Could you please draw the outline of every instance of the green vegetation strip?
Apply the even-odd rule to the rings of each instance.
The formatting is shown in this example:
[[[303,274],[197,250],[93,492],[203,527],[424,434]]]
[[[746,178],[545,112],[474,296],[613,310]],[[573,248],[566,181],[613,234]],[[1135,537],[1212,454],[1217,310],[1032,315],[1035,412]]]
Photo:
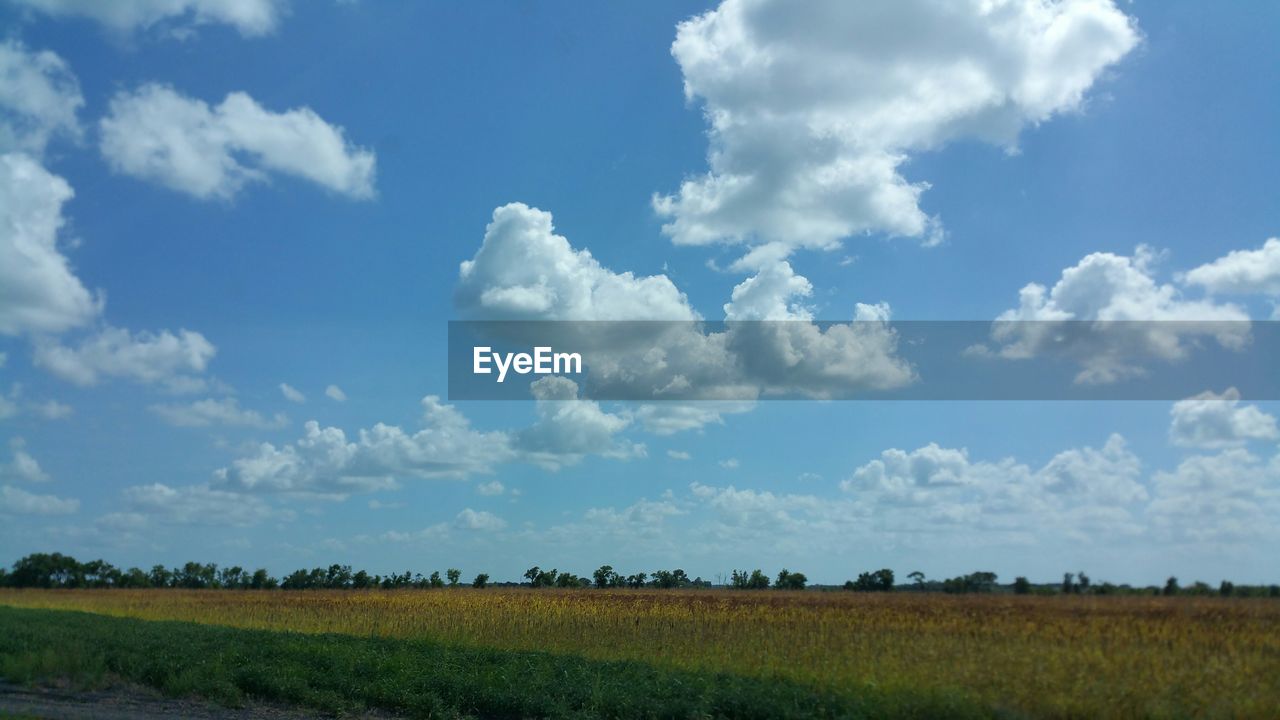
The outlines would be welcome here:
[[[75,612],[0,607],[0,677],[14,683],[66,679],[86,685],[100,685],[115,678],[150,686],[172,696],[199,696],[232,706],[251,699],[340,713],[376,709],[414,717],[681,718],[938,718],[991,716],[958,694],[893,692],[868,687],[840,694],[823,693],[795,683],[722,674],[676,671],[634,662],[604,662],[554,654],[451,647],[429,642],[246,630],[177,622],[145,621]]]

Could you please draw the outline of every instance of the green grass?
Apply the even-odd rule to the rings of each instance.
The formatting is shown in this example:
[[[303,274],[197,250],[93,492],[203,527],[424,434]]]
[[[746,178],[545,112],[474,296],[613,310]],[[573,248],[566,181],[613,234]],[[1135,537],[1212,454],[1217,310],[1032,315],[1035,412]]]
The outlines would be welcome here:
[[[430,642],[247,630],[185,623],[113,618],[85,613],[0,607],[0,677],[12,682],[70,681],[83,686],[100,686],[116,678],[149,686],[172,696],[196,696],[233,706],[251,699],[339,713],[378,709],[414,717],[557,718],[910,718],[989,717],[993,714],[954,693],[910,693],[863,687],[833,694],[792,682],[663,669],[637,662],[604,662],[563,655],[453,647]]]

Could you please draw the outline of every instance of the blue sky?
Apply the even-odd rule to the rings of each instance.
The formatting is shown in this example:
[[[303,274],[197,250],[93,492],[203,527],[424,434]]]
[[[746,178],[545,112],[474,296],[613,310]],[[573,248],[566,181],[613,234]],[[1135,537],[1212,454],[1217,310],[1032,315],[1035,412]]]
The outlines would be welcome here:
[[[0,463],[0,559],[52,549],[134,565],[195,559],[272,568],[344,562],[379,572],[455,568],[513,579],[534,563],[584,573],[605,562],[630,572],[677,565],[708,578],[738,567],[797,568],[830,583],[882,566],[939,577],[983,568],[1044,581],[1078,569],[1119,581],[1154,583],[1167,577],[1272,581],[1266,559],[1280,540],[1275,404],[1235,400],[1226,386],[1188,403],[774,402],[704,413],[674,432],[637,406],[577,401],[568,417],[533,402],[446,405],[446,321],[503,309],[459,307],[460,264],[505,236],[485,229],[507,203],[510,221],[534,234],[542,211],[575,252],[586,248],[602,267],[587,274],[653,299],[616,275],[666,276],[688,310],[715,320],[751,278],[789,278],[791,291],[764,297],[793,318],[851,319],[856,303],[887,303],[894,319],[988,320],[1013,309],[1094,319],[1085,308],[1108,307],[1123,319],[1271,318],[1280,290],[1278,178],[1280,95],[1274,86],[1278,8],[1262,3],[1220,7],[1192,2],[1049,5],[1047,20],[1015,2],[1009,43],[978,31],[1003,20],[975,12],[943,22],[926,3],[857,18],[837,3],[780,11],[770,3],[562,5],[242,1],[235,16],[184,0],[169,14],[94,11],[92,3],[0,2],[0,148],[16,170],[4,177],[0,291]],[[764,198],[700,212],[680,185],[736,175],[773,186]],[[41,258],[65,258],[70,270],[50,276],[15,260],[50,203],[63,226],[42,236]],[[310,421],[343,432],[351,463],[300,457]],[[928,185],[913,202],[859,211],[877,192],[902,190],[894,179]],[[382,423],[412,438],[410,450],[379,450],[357,438]],[[1057,55],[1038,55],[1053,19],[1080,36]],[[762,73],[735,65],[770,39],[779,60]],[[1019,304],[1028,283],[1064,290],[1044,306]],[[60,177],[75,195],[60,205],[33,191]],[[827,195],[806,181],[834,167],[838,186]],[[516,287],[497,262],[475,282]],[[429,451],[471,458],[440,472]],[[66,311],[62,320],[31,320],[40,303]],[[198,152],[184,162],[173,148],[194,137]],[[216,354],[179,339],[182,329],[198,334]],[[953,71],[987,68],[972,88]],[[74,302],[74,281],[103,302]],[[30,78],[55,88],[38,99]],[[724,162],[709,171],[709,142]]]

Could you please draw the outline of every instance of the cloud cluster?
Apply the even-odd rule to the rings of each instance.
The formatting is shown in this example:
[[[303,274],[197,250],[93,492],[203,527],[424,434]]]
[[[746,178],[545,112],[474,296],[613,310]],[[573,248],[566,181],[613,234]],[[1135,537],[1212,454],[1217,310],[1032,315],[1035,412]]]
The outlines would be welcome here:
[[[54,52],[29,50],[20,42],[11,39],[0,43],[0,152],[25,152],[39,156],[52,136],[61,135],[77,141],[83,134],[77,116],[84,103],[77,79],[66,62]]]
[[[1109,0],[1065,2],[1022,0],[940,2],[909,0],[886,5],[827,0],[809,4],[802,14],[782,0],[725,0],[714,10],[680,24],[671,51],[683,73],[686,98],[701,101],[709,128],[708,173],[686,180],[675,194],[654,196],[654,209],[668,221],[663,230],[677,244],[778,242],[791,247],[833,248],[841,238],[866,231],[938,241],[941,227],[918,206],[927,183],[907,181],[900,168],[914,154],[966,137],[1014,148],[1020,129],[1081,107],[1086,94],[1104,70],[1124,57],[1140,40],[1134,23]]]
[[[1139,246],[1131,257],[1105,252],[1092,253],[1065,271],[1051,289],[1037,283],[1029,283],[1019,292],[1019,306],[998,315],[991,334],[1003,358],[1022,359],[1054,354],[1071,358],[1082,366],[1077,383],[1108,383],[1143,373],[1141,360],[1173,361],[1186,357],[1198,339],[1209,338],[1225,348],[1240,349],[1249,339],[1249,315],[1237,305],[1205,299],[1188,299],[1177,286],[1158,282],[1155,276],[1156,253],[1146,246]]]
[[[1182,278],[1186,284],[1203,287],[1211,293],[1230,294],[1258,294],[1280,297],[1280,238],[1269,238],[1259,249],[1245,250],[1234,250],[1211,262],[1188,271]]]
[[[1233,387],[1218,395],[1210,391],[1174,403],[1171,409],[1170,441],[1177,446],[1214,449],[1240,446],[1251,440],[1280,440],[1276,418],[1252,405],[1240,405],[1240,392]]]
[[[122,32],[151,28],[161,24],[178,24],[176,31],[186,27],[216,23],[226,24],[236,28],[243,36],[261,36],[273,31],[287,11],[287,0],[11,0],[17,4],[57,17],[77,16],[92,19],[115,31]]]
[[[219,399],[209,398],[183,404],[172,403],[152,405],[150,409],[169,424],[182,427],[206,427],[216,425],[248,427],[262,429],[276,429],[284,427],[288,424],[288,417],[279,413],[268,419],[257,411],[241,408],[235,398],[228,397]]]
[[[188,330],[134,333],[121,328],[106,327],[73,346],[47,339],[37,343],[34,361],[37,365],[66,380],[84,386],[96,384],[104,377],[118,377],[145,384],[155,384],[174,392],[196,392],[205,388],[208,382],[201,376],[216,353],[216,347],[199,333]]]
[[[100,121],[102,155],[117,172],[152,181],[199,198],[231,198],[248,183],[267,181],[273,173],[303,179],[352,198],[365,199],[374,196],[375,154],[349,143],[342,128],[329,124],[307,107],[277,113],[266,109],[244,92],[231,92],[217,107],[183,95],[168,86],[148,84],[132,92],[121,92],[111,100],[109,114]]]

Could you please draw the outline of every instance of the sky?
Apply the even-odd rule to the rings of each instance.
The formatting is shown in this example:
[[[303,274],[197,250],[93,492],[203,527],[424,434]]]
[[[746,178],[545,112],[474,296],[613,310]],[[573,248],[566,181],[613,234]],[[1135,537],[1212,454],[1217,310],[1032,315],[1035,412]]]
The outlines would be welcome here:
[[[1280,535],[1280,404],[1243,397],[1227,382],[1182,400],[1130,402],[747,401],[730,403],[633,403],[581,400],[571,381],[549,382],[526,401],[449,401],[445,369],[450,319],[584,319],[951,320],[1272,320],[1280,313],[1280,102],[1275,4],[1084,0],[882,4],[746,2],[601,4],[312,2],[276,0],[0,0],[0,563],[42,550],[147,567],[195,560],[287,571],[339,562],[381,573],[456,568],[512,581],[533,564],[586,574],[605,562],[626,573],[676,567],[713,580],[737,568],[792,569],[833,584],[881,566],[941,578],[982,569],[1046,582],[1083,569],[1096,579],[1153,585],[1167,578],[1274,582]],[[1121,383],[1144,365],[1172,362],[1208,339],[1180,334],[1128,344],[1125,363],[1081,368],[1082,382]],[[997,363],[1048,351],[1024,336],[997,350]]]

